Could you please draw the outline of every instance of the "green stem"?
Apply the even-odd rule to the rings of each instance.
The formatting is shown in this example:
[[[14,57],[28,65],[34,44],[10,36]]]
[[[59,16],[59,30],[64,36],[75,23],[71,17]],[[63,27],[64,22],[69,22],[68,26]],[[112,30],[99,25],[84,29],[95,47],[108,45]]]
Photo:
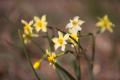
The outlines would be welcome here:
[[[53,64],[57,67],[55,68],[58,68],[66,74],[70,79],[71,80],[76,80],[70,73],[63,68],[57,63],[55,63]]]
[[[18,33],[20,38],[21,43],[22,43],[25,55],[33,71],[33,72],[35,75],[37,79],[37,80],[41,80],[39,76],[37,74],[34,68],[33,67],[31,60],[28,53],[24,43],[24,40],[22,36],[22,33],[19,29]]]
[[[48,32],[46,32],[47,34],[47,38],[50,46],[50,50],[54,51],[52,50],[54,50],[53,43],[52,45],[51,39]]]
[[[87,33],[89,34],[81,35],[79,36],[81,37],[85,37],[90,36],[92,39],[92,51],[91,60],[90,61],[88,60],[89,73],[90,80],[94,80],[93,69],[94,65],[95,53],[95,35],[94,37],[93,33]]]
[[[77,72],[76,76],[77,74],[77,80],[81,80],[81,73],[80,60],[80,54],[79,56],[80,52],[79,47],[78,49],[78,53],[76,57],[77,61],[76,67],[77,71]],[[74,47],[75,47],[75,46],[74,45]],[[77,53],[77,50],[76,51]]]
[[[77,74],[77,78],[78,80],[81,80],[81,69],[80,69],[80,63],[78,61],[80,61],[80,57],[78,53],[76,57],[77,57],[77,62],[79,65],[77,65],[77,68],[79,69],[79,73]],[[71,39],[74,40],[75,43],[78,45],[79,48],[82,50],[83,50],[82,46],[72,36],[70,36]],[[57,28],[55,28],[57,31],[60,31],[65,34],[67,33]],[[50,29],[53,29],[53,27],[52,26],[48,26]],[[77,51],[75,47],[75,45],[74,47],[77,54]],[[73,44],[74,45],[74,44]],[[80,53],[80,52],[79,52]]]
[[[70,79],[71,80],[76,80],[71,74],[62,67],[57,63],[55,63],[53,64],[57,67],[55,68],[58,68],[66,74]],[[54,30],[60,31],[64,33],[66,33],[56,28],[55,29],[51,26],[48,26],[49,29]],[[48,39],[49,41],[49,36],[48,35]],[[48,33],[47,32],[47,34],[48,34]],[[50,43],[51,42],[49,42],[49,43]],[[69,52],[69,51],[68,50],[68,52]]]
[[[45,53],[45,52],[40,45],[33,40],[31,39],[32,42],[39,48],[40,48],[41,52],[44,53]]]
[[[90,68],[91,76],[91,80],[94,80],[93,70],[95,57],[95,36],[91,33],[90,35],[92,39],[92,52],[91,61]]]

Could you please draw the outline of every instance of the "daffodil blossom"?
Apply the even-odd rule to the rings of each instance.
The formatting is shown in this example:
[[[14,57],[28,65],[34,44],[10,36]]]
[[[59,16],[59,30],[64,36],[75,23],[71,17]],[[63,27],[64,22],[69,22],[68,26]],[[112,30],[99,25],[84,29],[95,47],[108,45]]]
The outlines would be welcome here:
[[[35,22],[34,26],[36,31],[39,32],[41,30],[44,32],[48,31],[47,30],[47,26],[48,22],[46,20],[46,15],[44,15],[40,18],[36,16],[34,18]]]
[[[77,46],[76,42],[78,42],[78,36],[77,33],[72,33],[70,34],[71,38],[69,37],[69,40],[72,43],[72,47]],[[75,42],[75,41],[77,41]]]
[[[99,18],[99,20],[96,24],[97,27],[99,27],[101,32],[104,32],[105,30],[106,29],[111,32],[113,32],[113,28],[114,24],[110,21],[107,15],[106,14],[103,18]]]
[[[56,62],[57,55],[53,52],[51,52],[47,50],[46,49],[46,53],[48,57],[48,61],[50,62],[50,65]]]
[[[31,38],[34,37],[38,37],[38,35],[33,32],[33,26],[32,28],[33,21],[30,21],[29,23],[24,20],[21,20],[21,21],[24,25],[23,29],[23,33],[22,38],[23,36],[24,42],[25,44],[29,42],[30,42]]]
[[[41,60],[36,61],[33,65],[33,68],[36,69],[40,68],[41,62]]]
[[[34,21],[30,21],[29,23],[24,20],[21,20],[21,21],[24,25],[23,29],[24,27],[24,33],[27,34],[31,34],[33,29],[31,26],[32,26],[33,22]]]
[[[67,44],[66,40],[68,40],[69,36],[69,34],[65,34],[63,37],[63,33],[59,31],[58,32],[58,36],[60,37],[56,38],[54,38],[51,40],[55,43],[54,48],[55,46],[55,50],[59,47],[61,47],[61,50],[64,51],[65,49],[65,45]]]
[[[79,16],[75,16],[72,20],[71,18],[70,21],[66,26],[66,28],[70,29],[77,33],[77,32],[82,30],[82,28],[80,26],[85,22],[81,20],[80,21]]]

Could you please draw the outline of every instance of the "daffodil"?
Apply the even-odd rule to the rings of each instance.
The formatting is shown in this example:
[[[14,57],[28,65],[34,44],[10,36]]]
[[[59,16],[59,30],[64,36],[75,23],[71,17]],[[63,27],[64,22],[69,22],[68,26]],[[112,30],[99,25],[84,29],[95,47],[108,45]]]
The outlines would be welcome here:
[[[23,33],[22,38],[23,36],[24,42],[25,44],[29,42],[30,42],[31,38],[34,37],[38,37],[38,35],[33,32],[33,26],[32,28],[33,22],[34,21],[30,21],[29,23],[24,20],[22,20],[20,21],[24,24],[23,29]]]
[[[99,18],[99,20],[96,24],[96,26],[100,28],[100,32],[104,32],[105,30],[106,29],[111,32],[113,32],[113,28],[114,24],[110,21],[107,15],[106,14],[103,18]]]
[[[81,20],[80,21],[79,16],[75,16],[72,20],[71,18],[70,21],[66,26],[66,28],[70,29],[77,33],[77,32],[82,30],[82,28],[80,26],[85,22]]]
[[[36,61],[33,65],[34,70],[35,69],[39,69],[41,64],[41,60]]]
[[[46,15],[44,15],[40,18],[36,16],[34,18],[35,22],[34,26],[36,31],[39,32],[41,30],[44,32],[48,31],[47,30],[47,24],[48,24],[46,20]]]
[[[71,33],[69,39],[69,40],[72,44],[72,47],[77,46],[77,43],[75,42],[78,42],[78,38],[79,40],[77,33]]]
[[[47,50],[46,49],[46,53],[48,57],[48,62],[49,60],[50,64],[52,64],[56,62],[57,55],[53,52],[51,52]]]
[[[21,20],[21,21],[24,25],[23,29],[24,27],[24,33],[27,34],[31,34],[33,29],[32,27],[33,21],[30,21],[29,23],[24,20]]]
[[[61,47],[61,50],[64,51],[65,49],[65,45],[67,44],[66,40],[67,41],[69,37],[69,34],[65,34],[63,37],[63,33],[59,31],[58,32],[58,36],[60,37],[56,38],[56,37],[52,39],[52,40],[55,45],[54,44],[55,50],[59,47]]]

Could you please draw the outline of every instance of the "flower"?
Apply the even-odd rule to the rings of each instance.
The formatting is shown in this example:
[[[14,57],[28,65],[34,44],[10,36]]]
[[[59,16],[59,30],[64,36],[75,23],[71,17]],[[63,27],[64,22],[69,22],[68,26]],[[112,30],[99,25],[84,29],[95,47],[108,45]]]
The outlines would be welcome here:
[[[46,50],[46,53],[48,57],[48,62],[49,60],[50,64],[52,64],[56,62],[57,55],[53,52],[48,52],[50,51]]]
[[[80,26],[85,22],[79,19],[79,16],[75,16],[72,20],[71,18],[70,21],[66,26],[66,28],[70,29],[77,33],[79,30],[80,32],[82,28]]]
[[[107,15],[106,14],[103,18],[99,18],[99,20],[96,24],[97,27],[99,27],[101,32],[104,32],[105,30],[106,29],[111,32],[113,32],[113,28],[114,24],[110,21]]]
[[[61,47],[61,50],[64,51],[65,49],[65,45],[67,44],[66,40],[69,38],[69,34],[65,34],[63,37],[63,33],[59,31],[58,32],[58,36],[60,37],[56,38],[54,38],[51,40],[55,43],[54,48],[55,46],[55,50],[59,47]]]
[[[36,69],[40,68],[41,62],[41,60],[36,61],[33,65],[33,68]]]
[[[24,20],[21,20],[21,21],[24,25],[24,33],[27,34],[31,34],[33,29],[31,26],[32,26],[33,22],[34,21],[30,21],[29,23]]]
[[[78,42],[78,40],[79,39],[77,33],[72,33],[70,34],[71,37],[69,37],[69,40],[72,43],[72,47],[77,46],[76,42]],[[75,41],[77,41],[75,42]]]
[[[44,32],[48,31],[47,30],[47,24],[48,24],[46,20],[46,15],[43,15],[40,20],[40,18],[39,17],[35,16],[34,18],[35,22],[34,26],[36,31],[39,32],[41,30]]]
[[[34,37],[38,37],[38,35],[33,32],[33,27],[32,26],[33,22],[32,19],[29,23],[24,20],[22,20],[20,21],[24,24],[23,31],[23,35],[22,36],[24,40],[24,42],[26,45],[29,41],[30,43],[31,38]]]

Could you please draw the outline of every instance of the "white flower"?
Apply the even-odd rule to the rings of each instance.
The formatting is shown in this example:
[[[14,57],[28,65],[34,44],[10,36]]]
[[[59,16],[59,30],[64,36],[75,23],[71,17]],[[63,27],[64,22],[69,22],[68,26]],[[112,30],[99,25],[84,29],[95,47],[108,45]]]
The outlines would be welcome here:
[[[47,26],[48,22],[46,20],[46,15],[44,15],[40,18],[36,16],[34,18],[35,22],[34,26],[36,31],[39,32],[41,29],[43,32],[47,32]]]
[[[81,20],[80,21],[79,16],[75,16],[72,20],[71,18],[70,21],[66,26],[66,28],[67,28],[75,32],[76,33],[79,31],[83,30],[82,29],[80,26],[85,22]]]
[[[54,48],[55,46],[55,50],[59,47],[61,47],[61,50],[64,51],[65,49],[65,45],[67,44],[66,40],[69,38],[69,34],[67,34],[64,36],[63,37],[63,33],[59,31],[58,32],[59,37],[58,38],[54,38],[51,40],[55,43]]]

